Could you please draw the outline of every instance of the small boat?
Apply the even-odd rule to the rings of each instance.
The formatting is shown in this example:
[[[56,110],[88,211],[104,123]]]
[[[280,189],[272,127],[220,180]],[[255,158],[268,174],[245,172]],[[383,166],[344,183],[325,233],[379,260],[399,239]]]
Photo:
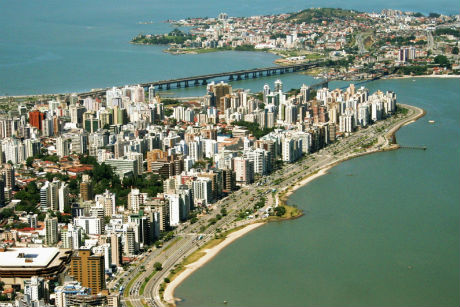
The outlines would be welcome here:
[[[229,302],[225,300],[224,301],[223,303],[226,304]]]
[[[430,120],[428,121],[430,124],[434,124],[436,122],[434,120]]]

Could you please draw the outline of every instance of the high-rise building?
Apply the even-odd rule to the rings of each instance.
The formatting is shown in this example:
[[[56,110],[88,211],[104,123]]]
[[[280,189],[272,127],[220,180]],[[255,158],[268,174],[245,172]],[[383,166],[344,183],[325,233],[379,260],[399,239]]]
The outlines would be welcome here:
[[[88,150],[88,136],[85,131],[84,133],[80,133],[74,134],[71,138],[71,142],[72,152],[74,152],[78,154],[85,154]]]
[[[42,277],[34,276],[29,280],[25,280],[24,283],[24,294],[29,296],[31,302],[37,302],[42,299],[46,302],[48,302],[49,298],[49,289],[48,280]]]
[[[254,164],[250,161],[249,160],[242,157],[237,157],[235,158],[234,159],[234,169],[236,176],[236,183],[241,184],[249,184],[253,182],[254,180]]]
[[[63,182],[62,182],[58,190],[58,194],[59,210],[62,214],[64,212],[69,203],[69,189],[67,184]]]
[[[141,209],[140,208],[144,203],[147,197],[147,193],[141,193],[139,189],[131,189],[131,191],[128,195],[128,209],[134,211],[132,212],[137,212]]]
[[[95,196],[95,198],[96,204],[104,208],[104,216],[110,217],[115,214],[116,214],[116,197],[115,193],[112,193],[107,190],[102,194],[99,194]]]
[[[100,255],[91,255],[91,250],[84,250],[80,249],[76,255],[72,256],[70,266],[69,275],[74,277],[78,281],[85,287],[90,288],[92,294],[97,294],[106,288],[104,274],[105,270],[104,265],[104,257]]]
[[[122,257],[123,251],[122,246],[121,237],[114,233],[110,235],[111,253],[111,264],[114,266],[121,267],[122,265]]]
[[[82,181],[80,184],[80,196],[83,201],[88,201],[93,199],[93,190],[92,183],[88,175],[87,176],[86,174],[82,176]]]
[[[42,122],[45,118],[45,113],[43,113],[37,110],[35,110],[30,112],[29,113],[29,121],[30,125],[35,127],[39,129],[40,131],[42,128]]]
[[[222,82],[221,83],[214,85],[212,88],[214,94],[215,100],[219,105],[217,106],[219,111],[223,112],[224,108],[222,104],[221,106],[221,98],[232,93],[232,86],[226,83]]]
[[[13,189],[15,186],[15,170],[14,166],[8,163],[9,164],[6,164],[3,171],[4,175],[4,177],[5,187],[8,188]]]
[[[47,215],[44,222],[45,224],[45,243],[48,245],[52,245],[57,243],[58,241],[58,221],[57,217],[53,217],[53,218],[48,215]]]
[[[56,147],[57,155],[60,157],[68,156],[70,152],[70,144],[69,140],[62,137],[58,137],[56,140]]]
[[[139,175],[138,164],[136,160],[126,159],[108,159],[104,162],[114,168],[114,172],[121,178],[122,178],[126,176],[131,176],[136,177]]]
[[[129,226],[126,230],[125,234],[124,235],[124,253],[129,256],[132,256],[136,254],[138,250],[135,238],[135,231],[133,227]]]

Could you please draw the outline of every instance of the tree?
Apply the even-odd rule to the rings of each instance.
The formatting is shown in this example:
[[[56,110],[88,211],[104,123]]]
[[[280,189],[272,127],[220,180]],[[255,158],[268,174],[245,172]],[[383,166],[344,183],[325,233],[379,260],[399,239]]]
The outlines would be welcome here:
[[[162,264],[159,262],[155,262],[154,265],[154,269],[157,271],[161,271],[162,269]]]
[[[286,210],[284,206],[279,206],[275,208],[274,209],[276,216],[280,216],[279,217],[283,216],[286,212]]]
[[[449,60],[448,59],[445,55],[437,55],[434,59],[434,63],[435,63],[443,67],[449,66],[450,64]]]
[[[431,12],[429,14],[430,19],[431,18],[436,18],[440,17],[440,14],[439,13]]]
[[[459,49],[456,45],[452,50],[452,54],[456,54],[455,55],[459,54]]]
[[[28,157],[26,160],[26,166],[28,167],[32,167],[32,166],[34,159],[33,157]]]
[[[0,212],[0,220],[6,218],[10,218],[8,217],[14,216],[14,210],[10,208],[4,208],[6,209],[2,209],[4,210]]]

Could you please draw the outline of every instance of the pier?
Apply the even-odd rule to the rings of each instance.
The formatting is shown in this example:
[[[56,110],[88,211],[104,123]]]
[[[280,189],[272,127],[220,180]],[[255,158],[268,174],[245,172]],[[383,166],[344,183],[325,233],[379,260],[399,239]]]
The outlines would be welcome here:
[[[403,149],[409,149],[422,150],[426,150],[427,148],[428,147],[424,145],[418,146],[409,146],[401,145],[400,148]]]

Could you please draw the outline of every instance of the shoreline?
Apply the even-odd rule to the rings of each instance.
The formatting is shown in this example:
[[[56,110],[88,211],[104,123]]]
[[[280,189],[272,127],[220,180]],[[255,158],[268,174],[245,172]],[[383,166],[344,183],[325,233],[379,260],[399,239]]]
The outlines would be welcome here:
[[[74,94],[80,94],[76,92],[62,92],[60,93],[46,93],[34,94],[26,95],[28,94],[16,95],[10,95],[6,96],[4,95],[0,95],[0,99],[16,99],[39,98],[50,98],[56,96],[62,96]],[[425,78],[448,79],[453,79],[460,78],[460,75],[429,75],[407,76],[396,76],[398,75],[390,76],[386,76],[380,79],[373,81],[384,80],[400,79],[421,78]],[[335,80],[331,79],[330,81],[346,81],[344,82],[372,81],[371,79],[355,80]],[[316,74],[309,74],[307,70],[304,74],[314,77]],[[221,50],[224,51],[238,51],[236,50]],[[181,54],[175,54],[169,53],[176,56]],[[279,64],[275,63],[276,65],[283,66]],[[266,51],[264,51],[270,53],[272,52]],[[179,95],[177,98],[181,98]],[[260,52],[259,50],[255,52]],[[93,90],[92,88],[89,92]],[[171,97],[176,97],[175,95]]]
[[[259,227],[266,224],[266,222],[259,222],[250,224],[241,229],[231,233],[221,242],[215,246],[211,248],[204,250],[206,254],[194,262],[185,266],[185,270],[183,271],[175,278],[169,283],[165,289],[163,296],[164,301],[168,304],[171,304],[175,306],[175,302],[181,300],[173,296],[174,292],[177,287],[192,274],[211,260],[220,252],[226,247],[242,236]]]
[[[392,144],[390,140],[395,139],[396,132],[401,128],[412,123],[425,116],[427,112],[423,109],[415,106],[399,103],[397,104],[403,107],[412,109],[414,113],[393,127],[383,135],[383,144],[377,143],[376,148],[362,152],[351,154],[332,162],[324,166],[318,170],[308,175],[287,189],[277,196],[279,201],[280,205],[287,205],[288,198],[298,189],[307,185],[314,180],[328,173],[328,170],[341,163],[358,157],[374,153],[395,150],[400,148],[400,144]],[[253,230],[271,221],[268,220],[262,221],[250,224],[241,229],[231,233],[219,244],[209,249],[204,250],[205,254],[193,263],[186,265],[186,269],[183,271],[166,286],[163,296],[164,301],[171,306],[176,306],[176,302],[181,300],[173,296],[176,288],[192,274],[197,270],[203,266],[213,258],[229,244]],[[298,217],[304,216],[302,212]]]

